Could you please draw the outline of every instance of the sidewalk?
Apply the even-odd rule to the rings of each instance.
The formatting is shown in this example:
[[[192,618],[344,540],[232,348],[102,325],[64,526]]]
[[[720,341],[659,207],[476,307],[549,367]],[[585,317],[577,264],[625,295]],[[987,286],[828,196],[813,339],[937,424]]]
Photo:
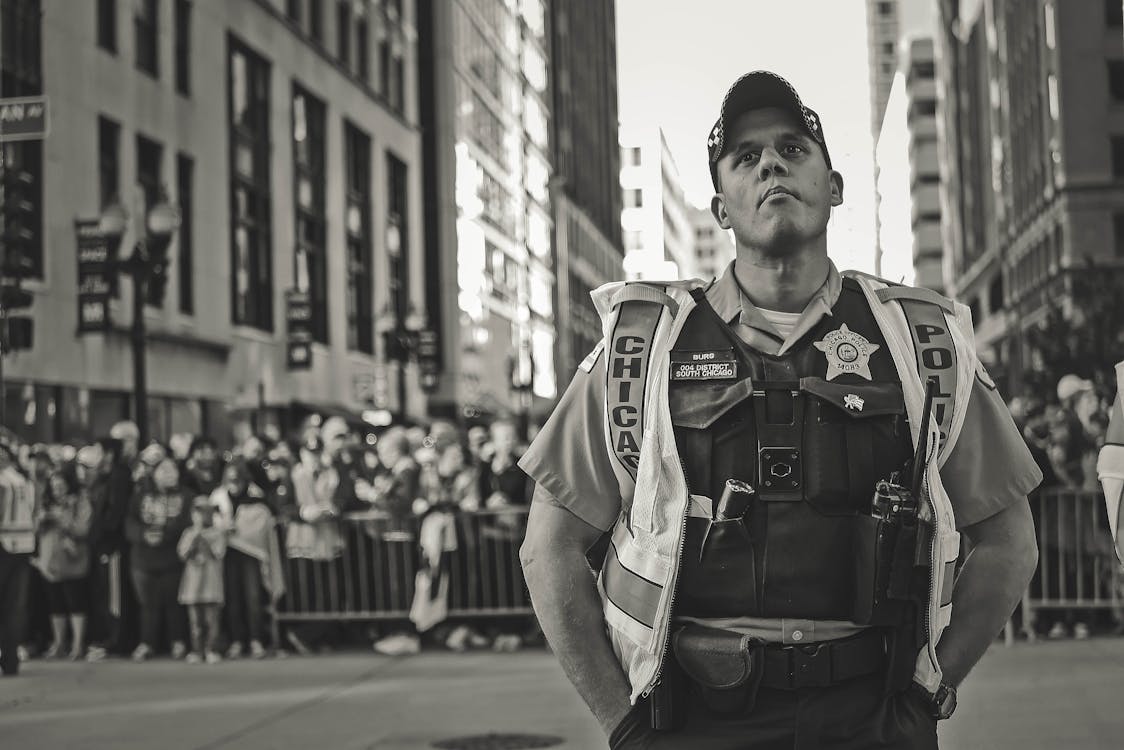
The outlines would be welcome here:
[[[553,735],[565,741],[553,747],[588,750],[605,747],[603,735],[548,653],[533,651],[516,654],[453,654],[437,652],[396,659],[359,652],[340,655],[190,666],[161,659],[139,665],[124,661],[85,664],[30,662],[21,678],[0,680],[0,740],[4,747],[102,749],[323,748],[395,750],[432,747],[435,742],[459,736],[495,733]],[[1124,638],[994,647],[962,688],[957,716],[940,727],[944,749],[1053,749],[1114,748],[1124,746]]]

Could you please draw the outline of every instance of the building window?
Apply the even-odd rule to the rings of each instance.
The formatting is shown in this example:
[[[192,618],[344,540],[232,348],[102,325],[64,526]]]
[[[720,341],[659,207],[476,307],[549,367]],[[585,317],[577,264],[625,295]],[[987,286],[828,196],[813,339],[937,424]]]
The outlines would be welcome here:
[[[399,322],[405,321],[409,305],[408,233],[407,228],[408,204],[408,168],[406,164],[388,151],[386,159],[387,169],[387,225],[386,230],[387,240],[389,305]]]
[[[323,44],[323,9],[321,0],[309,0],[309,33],[312,40],[319,44]]]
[[[1113,171],[1113,175],[1119,178],[1124,177],[1124,136],[1116,135],[1111,138],[1111,152]]]
[[[988,288],[988,307],[989,313],[997,313],[1003,310],[1004,306],[1004,294],[1003,277],[1001,273],[993,279]]]
[[[388,98],[390,83],[391,72],[390,68],[391,64],[391,50],[389,40],[383,39],[378,42],[379,92],[386,98]]]
[[[286,15],[290,20],[299,25],[301,22],[301,8],[302,0],[286,0]]]
[[[356,72],[359,79],[366,83],[369,79],[369,68],[370,64],[369,55],[369,24],[365,17],[356,18]]]
[[[194,166],[192,158],[180,152],[177,156],[176,167],[177,197],[180,211],[180,221],[178,237],[177,269],[179,310],[186,315],[194,314],[193,277],[193,170]]]
[[[369,136],[350,123],[345,122],[346,201],[344,218],[346,242],[346,288],[345,311],[347,322],[347,348],[369,354],[374,352],[373,322],[373,297],[371,222],[371,142]]]
[[[405,101],[404,60],[398,52],[391,55],[390,62],[389,89],[386,93],[388,103],[391,108],[400,113],[404,111]]]
[[[642,189],[626,189],[624,192],[624,203],[625,207],[642,207],[643,203],[642,194]]]
[[[887,54],[893,55],[895,51],[895,45],[893,41],[889,41],[882,44],[882,53]]]
[[[175,42],[174,46],[175,58],[175,84],[177,92],[186,96],[190,94],[190,57],[191,35],[191,14],[192,4],[190,0],[175,0]]]
[[[326,109],[324,103],[294,85],[292,129],[294,172],[295,235],[295,276],[297,289],[309,293],[312,315],[312,331],[314,339],[323,343],[328,343],[327,271],[325,200],[326,158]]]
[[[149,210],[162,199],[162,163],[163,149],[162,145],[141,135],[137,135],[136,142],[136,179],[143,193],[143,206],[141,215],[147,217]],[[153,286],[148,286],[146,303],[155,306],[160,306],[157,291]]]
[[[230,146],[232,282],[232,319],[234,323],[269,331],[273,330],[270,216],[271,212],[269,156],[269,86],[270,70],[268,62],[231,37],[230,41],[228,93]]]
[[[879,15],[884,16],[892,15],[894,10],[894,2],[886,0],[877,3],[877,10]]]
[[[99,182],[99,197],[100,205],[103,209],[115,200],[120,200],[119,179],[120,147],[120,128],[119,124],[103,116],[98,117],[98,160]]]
[[[1124,212],[1113,214],[1114,242],[1115,253],[1117,257],[1124,258]]]
[[[337,25],[336,29],[337,39],[337,58],[345,68],[350,68],[351,62],[351,54],[350,39],[352,31],[351,14],[351,0],[337,0]]]
[[[642,162],[641,148],[637,147],[630,147],[625,149],[625,164],[629,166],[639,166]]]
[[[155,77],[159,76],[158,33],[158,0],[136,0],[134,12],[134,31],[135,63],[137,68]]]
[[[115,54],[117,50],[117,36],[116,32],[117,18],[116,0],[97,0],[97,43],[100,48]]]
[[[1108,69],[1109,87],[1112,98],[1116,101],[1124,101],[1124,60],[1111,60],[1107,62]]]
[[[1111,28],[1118,28],[1124,25],[1124,5],[1122,5],[1121,0],[1105,0],[1105,13],[1106,25]]]

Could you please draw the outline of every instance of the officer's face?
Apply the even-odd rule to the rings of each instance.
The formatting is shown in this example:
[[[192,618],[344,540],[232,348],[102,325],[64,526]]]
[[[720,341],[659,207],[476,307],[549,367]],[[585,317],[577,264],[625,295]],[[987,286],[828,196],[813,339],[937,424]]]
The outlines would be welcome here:
[[[842,204],[843,181],[839,174],[828,169],[821,147],[802,128],[793,114],[778,108],[750,110],[736,118],[726,133],[728,148],[718,163],[719,192],[712,201],[712,210],[723,229],[732,229],[739,245],[779,257],[788,254],[825,234],[831,207]]]

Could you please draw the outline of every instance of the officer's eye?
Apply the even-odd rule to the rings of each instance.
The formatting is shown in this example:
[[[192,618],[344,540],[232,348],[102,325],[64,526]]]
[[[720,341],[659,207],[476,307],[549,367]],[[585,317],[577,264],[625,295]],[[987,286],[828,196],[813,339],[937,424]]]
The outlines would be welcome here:
[[[804,147],[797,143],[790,143],[785,146],[784,149],[787,154],[797,154],[804,153],[805,151]]]
[[[745,151],[739,158],[739,163],[753,163],[757,161],[760,155],[760,151]]]

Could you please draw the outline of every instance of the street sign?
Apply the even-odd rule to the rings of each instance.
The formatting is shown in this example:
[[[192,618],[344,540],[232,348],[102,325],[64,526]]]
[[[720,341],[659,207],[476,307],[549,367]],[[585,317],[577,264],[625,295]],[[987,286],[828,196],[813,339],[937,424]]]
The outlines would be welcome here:
[[[116,272],[115,238],[105,234],[99,229],[99,220],[76,220],[78,283],[78,334],[107,331],[111,327],[109,301],[113,286],[113,276]]]
[[[35,96],[33,97],[6,98],[0,99],[0,142],[31,140],[44,140],[49,133],[48,100],[47,96]]]
[[[286,303],[286,317],[288,338],[286,363],[289,370],[302,370],[312,368],[312,310],[309,292],[289,288],[285,293]]]

